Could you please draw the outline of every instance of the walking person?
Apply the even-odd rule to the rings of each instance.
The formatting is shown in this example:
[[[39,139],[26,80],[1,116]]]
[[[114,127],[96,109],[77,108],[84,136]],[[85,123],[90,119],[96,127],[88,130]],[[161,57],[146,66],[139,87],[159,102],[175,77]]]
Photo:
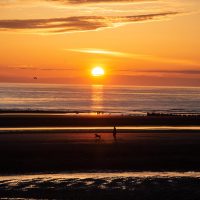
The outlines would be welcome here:
[[[113,137],[115,141],[117,138],[117,131],[116,126],[114,126],[113,131]]]

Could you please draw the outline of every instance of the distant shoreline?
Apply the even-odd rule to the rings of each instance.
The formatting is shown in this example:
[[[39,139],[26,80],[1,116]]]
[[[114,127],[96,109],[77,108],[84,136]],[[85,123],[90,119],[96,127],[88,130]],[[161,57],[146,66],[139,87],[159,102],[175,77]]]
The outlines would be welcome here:
[[[149,112],[145,111],[139,111],[121,112],[117,112],[111,111],[113,112],[108,111],[108,112],[100,110],[53,110],[27,109],[28,110],[22,109],[0,109],[0,114],[56,114],[75,115],[120,115],[125,116],[123,115],[130,116],[196,116],[200,117],[200,113],[198,112],[183,112],[177,111],[173,112],[163,111],[162,112],[160,111]]]
[[[82,114],[84,115],[79,114],[57,113],[52,112],[50,113],[27,112],[21,113],[17,112],[13,113],[0,112],[0,127],[11,127],[9,128],[16,127],[98,127],[115,126],[113,125],[120,126],[200,126],[200,115],[177,115],[169,114],[171,115],[165,114],[150,114],[145,116],[125,115],[96,114]]]

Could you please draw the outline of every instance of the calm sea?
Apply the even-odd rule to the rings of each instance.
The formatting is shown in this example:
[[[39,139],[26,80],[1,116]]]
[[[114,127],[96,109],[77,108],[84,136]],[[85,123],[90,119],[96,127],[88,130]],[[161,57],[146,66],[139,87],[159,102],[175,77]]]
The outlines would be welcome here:
[[[83,112],[95,112],[99,111],[111,113],[143,114],[147,112],[156,112],[179,113],[200,113],[200,87],[147,87],[125,86],[114,86],[92,85],[61,85],[39,84],[16,84],[0,83],[0,109],[17,110],[37,110],[52,111]]]

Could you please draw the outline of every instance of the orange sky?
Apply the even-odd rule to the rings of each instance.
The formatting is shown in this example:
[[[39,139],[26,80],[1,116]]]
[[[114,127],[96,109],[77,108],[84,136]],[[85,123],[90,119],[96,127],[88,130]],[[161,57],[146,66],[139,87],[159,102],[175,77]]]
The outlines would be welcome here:
[[[114,84],[145,85],[166,85],[189,86],[200,86],[200,28],[199,24],[200,18],[200,4],[199,0],[129,0],[101,0],[56,0],[40,0],[36,1],[30,0],[1,0],[0,7],[0,82],[34,82],[33,76],[38,76],[37,82],[48,83],[90,84],[91,83]],[[103,78],[95,77],[91,77],[90,73],[91,69],[96,66],[101,66],[105,69],[106,73]]]

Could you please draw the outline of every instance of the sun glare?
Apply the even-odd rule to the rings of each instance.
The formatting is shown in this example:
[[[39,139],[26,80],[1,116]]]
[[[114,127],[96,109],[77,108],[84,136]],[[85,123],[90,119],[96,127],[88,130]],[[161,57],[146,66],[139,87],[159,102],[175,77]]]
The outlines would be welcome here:
[[[91,72],[92,76],[98,77],[96,76],[103,76],[105,73],[103,68],[98,66],[98,67],[93,68]]]

